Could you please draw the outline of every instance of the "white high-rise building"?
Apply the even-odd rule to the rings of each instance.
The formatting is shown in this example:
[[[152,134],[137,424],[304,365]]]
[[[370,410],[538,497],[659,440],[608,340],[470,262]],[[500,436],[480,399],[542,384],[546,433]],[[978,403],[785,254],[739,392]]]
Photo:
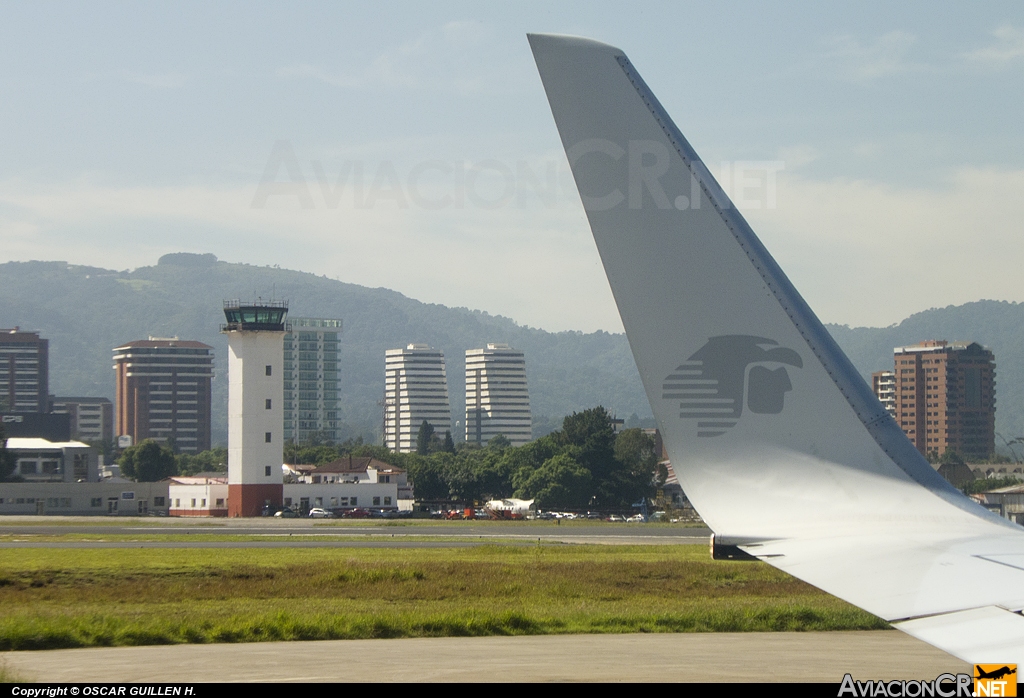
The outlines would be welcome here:
[[[525,358],[523,352],[510,348],[508,344],[489,343],[485,349],[466,350],[466,442],[484,445],[497,434],[505,435],[516,447],[532,440],[532,423],[525,366]]]
[[[228,371],[229,390],[228,411],[228,516],[259,516],[265,507],[280,507],[283,499],[283,337],[286,331],[287,304],[277,302],[240,303],[226,300],[224,310],[227,322],[221,329],[228,337],[229,350]]]
[[[430,424],[439,438],[452,428],[444,357],[443,353],[424,344],[410,344],[404,349],[385,350],[384,445],[396,452],[411,452],[416,450],[418,432],[424,420]]]

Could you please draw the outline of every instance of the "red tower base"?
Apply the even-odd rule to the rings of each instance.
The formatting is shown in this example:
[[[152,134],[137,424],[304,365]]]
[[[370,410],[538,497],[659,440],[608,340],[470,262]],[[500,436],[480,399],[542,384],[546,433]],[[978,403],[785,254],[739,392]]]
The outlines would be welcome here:
[[[269,504],[272,510],[281,509],[283,497],[283,484],[228,484],[228,517],[258,517],[262,515],[265,506]]]

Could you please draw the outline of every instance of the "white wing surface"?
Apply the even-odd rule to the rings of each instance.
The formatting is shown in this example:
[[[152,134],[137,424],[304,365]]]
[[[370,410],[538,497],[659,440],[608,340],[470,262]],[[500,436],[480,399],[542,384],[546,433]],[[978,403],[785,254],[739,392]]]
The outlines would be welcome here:
[[[1024,662],[1024,530],[986,511],[951,487],[913,447],[729,200],[621,50],[588,39],[531,34],[530,43],[644,386],[682,488],[722,543],[730,544],[893,623],[898,627],[969,662]]]

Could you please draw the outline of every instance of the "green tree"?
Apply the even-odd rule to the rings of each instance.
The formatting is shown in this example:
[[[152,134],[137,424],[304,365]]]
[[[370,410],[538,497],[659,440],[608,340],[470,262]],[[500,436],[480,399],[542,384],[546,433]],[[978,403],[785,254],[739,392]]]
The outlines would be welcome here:
[[[425,419],[420,426],[417,435],[417,454],[422,455],[428,455],[430,451],[431,442],[434,436],[434,427]]]
[[[443,476],[448,488],[448,496],[451,500],[465,503],[474,502],[482,498],[479,462],[480,457],[479,452],[466,451],[455,455],[442,452],[435,454],[431,459],[443,463]]]
[[[341,455],[339,449],[332,445],[314,445],[304,444],[298,445],[290,442],[285,444],[283,451],[284,461],[290,464],[306,464],[321,465],[338,459]]]
[[[953,449],[946,449],[938,459],[938,463],[945,465],[964,465],[965,463],[964,459]]]
[[[464,451],[464,456],[472,460],[475,469],[479,494],[481,499],[497,499],[511,497],[513,493],[513,487],[511,482],[514,471],[505,455],[519,449],[511,448],[500,451],[490,448]]]
[[[962,491],[966,494],[971,494],[989,491],[1005,487],[1021,484],[1021,479],[1015,476],[993,477],[992,478],[980,477],[966,483],[961,486]]]
[[[301,445],[314,447],[321,446],[329,446],[333,445],[333,442],[325,430],[318,430],[309,433]]]
[[[615,437],[610,416],[603,407],[599,406],[565,417],[559,440],[566,446],[565,451],[590,473],[592,490],[587,501],[599,508],[619,507],[632,503],[629,499],[633,493],[622,492],[624,479],[621,473],[623,466],[615,457],[614,448]]]
[[[186,454],[177,454],[175,457],[177,473],[181,475],[195,475],[206,472],[227,473],[227,448],[218,447],[192,455]]]
[[[414,489],[415,495],[418,500],[445,500],[449,498],[450,491],[449,486],[445,478],[444,465],[441,459],[424,457],[416,454],[409,454],[404,460],[404,465],[409,479]]]
[[[442,446],[442,450],[448,453],[455,453],[455,447],[451,432],[450,430],[446,430],[444,440]]]
[[[352,453],[364,445],[364,438],[360,435],[354,438],[350,437],[336,447],[343,456]]]
[[[487,448],[492,450],[503,451],[512,446],[511,441],[505,436],[499,433],[490,439],[487,444]]]
[[[657,488],[663,486],[668,477],[667,468],[659,463],[661,454],[657,451],[654,438],[639,428],[622,430],[616,437],[614,448],[616,458],[625,468],[625,475],[629,488],[636,493],[635,501],[641,496],[652,496]]]
[[[548,460],[562,451],[556,432],[537,439],[518,448],[510,448],[500,452],[500,458],[493,468],[495,481],[500,478],[503,482],[493,483],[490,489],[495,497],[512,496],[513,492],[523,486],[533,472],[541,467]]]
[[[139,482],[156,482],[177,474],[177,466],[173,452],[150,438],[123,451],[118,461],[123,475]]]
[[[585,446],[596,449],[607,449],[610,454],[614,438],[614,434],[610,416],[603,406],[599,406],[564,417],[561,433],[561,441],[568,445]]]
[[[582,508],[587,506],[592,488],[592,476],[588,470],[565,452],[551,458],[544,462],[541,467],[531,472],[523,472],[519,474],[515,496],[527,499],[535,499],[538,507],[543,509],[564,508]]]
[[[371,457],[393,466],[404,468],[406,467],[406,459],[409,454],[405,454],[393,452],[384,446],[373,444],[363,444],[349,451],[353,457]]]

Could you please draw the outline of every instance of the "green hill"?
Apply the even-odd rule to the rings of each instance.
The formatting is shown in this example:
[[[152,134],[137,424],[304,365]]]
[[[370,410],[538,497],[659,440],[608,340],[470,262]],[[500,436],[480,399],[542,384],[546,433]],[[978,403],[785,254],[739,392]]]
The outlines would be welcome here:
[[[380,426],[384,350],[425,341],[445,352],[453,417],[459,421],[464,398],[464,351],[491,342],[506,342],[526,352],[529,387],[536,428],[556,427],[563,415],[600,404],[622,417],[651,415],[626,339],[622,334],[566,332],[553,333],[516,324],[513,320],[473,310],[422,303],[385,288],[372,289],[296,271],[223,262],[210,255],[174,254],[162,257],[157,265],[121,272],[60,262],[13,262],[0,265],[0,326],[37,330],[50,340],[50,387],[53,394],[115,397],[111,349],[121,343],[154,335],[196,339],[216,347],[213,441],[226,442],[226,339],[219,332],[222,299],[276,298],[289,300],[292,316],[337,317],[345,322],[340,344],[342,412],[348,435],[377,439]],[[994,349],[998,367],[998,430],[1008,438],[1024,434],[1024,305],[984,300],[962,306],[927,310],[889,328],[828,327],[866,378],[874,370],[892,367],[892,347],[931,338],[976,340]]]
[[[518,325],[510,319],[476,311],[422,303],[385,288],[371,289],[301,272],[217,261],[212,255],[166,254],[156,266],[121,272],[57,262],[14,262],[0,265],[0,326],[37,330],[50,340],[50,391],[55,394],[115,397],[111,349],[122,342],[154,336],[175,336],[202,341],[216,348],[213,439],[226,443],[227,341],[219,332],[223,299],[275,298],[288,300],[292,316],[332,317],[344,319],[339,351],[341,410],[349,434],[376,439],[382,418],[378,404],[384,389],[384,351],[414,342],[429,343],[445,352],[453,417],[457,421],[464,402],[464,351],[491,342],[507,342],[526,353],[532,408],[539,426],[551,419],[556,427],[565,414],[600,404],[621,416],[651,414],[624,336],[605,333],[547,332]]]

